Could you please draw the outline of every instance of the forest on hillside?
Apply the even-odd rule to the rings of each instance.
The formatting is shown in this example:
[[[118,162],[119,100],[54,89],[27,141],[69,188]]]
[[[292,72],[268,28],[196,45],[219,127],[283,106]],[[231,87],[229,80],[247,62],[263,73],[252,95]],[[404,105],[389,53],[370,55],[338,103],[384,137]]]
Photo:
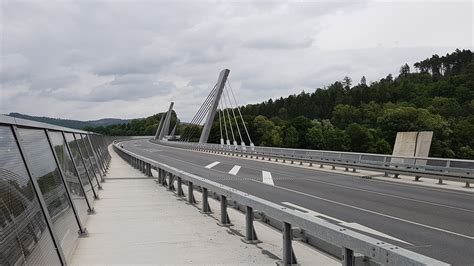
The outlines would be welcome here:
[[[390,154],[395,140],[396,133],[400,131],[434,131],[430,156],[438,157],[474,159],[474,72],[473,53],[469,50],[457,50],[444,56],[434,55],[411,66],[404,64],[396,76],[389,75],[368,85],[365,77],[361,77],[358,83],[348,76],[323,88],[319,88],[312,92],[306,92],[270,100],[257,104],[251,104],[241,107],[242,116],[246,122],[252,140],[256,145],[298,148]],[[161,113],[151,117],[123,125],[87,129],[110,135],[153,135],[158,125]],[[218,143],[220,138],[219,122],[217,116],[212,128],[209,142]],[[183,134],[186,125],[180,125],[176,134]],[[200,132],[196,130],[192,140],[197,140]],[[237,130],[234,124],[234,131],[237,136]],[[248,143],[247,136],[243,140]]]
[[[94,132],[105,135],[116,136],[150,136],[155,135],[157,128],[161,118],[165,113],[159,113],[149,117],[141,119],[132,119],[129,123],[125,123],[107,126],[102,126],[96,127],[88,126],[83,128],[83,130],[88,131]],[[173,110],[170,122],[171,125],[175,125],[178,120],[176,113]]]

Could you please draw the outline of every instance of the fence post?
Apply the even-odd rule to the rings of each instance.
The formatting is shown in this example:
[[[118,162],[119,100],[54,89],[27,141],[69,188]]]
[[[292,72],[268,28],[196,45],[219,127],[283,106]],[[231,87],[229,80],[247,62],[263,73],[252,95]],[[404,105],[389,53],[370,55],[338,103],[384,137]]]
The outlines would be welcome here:
[[[220,219],[220,223],[218,223],[222,226],[231,226],[230,218],[229,217],[227,211],[227,200],[226,196],[222,195],[221,194],[220,207],[221,214]]]
[[[168,174],[166,170],[162,169],[162,186],[165,186],[165,188],[167,184],[166,177]]]
[[[259,241],[253,224],[254,220],[254,215],[253,208],[248,206],[246,206],[246,234],[244,239],[243,240],[245,243],[252,244],[260,243],[262,241]]]
[[[194,202],[193,189],[193,183],[189,181],[188,182],[188,203],[190,204],[194,204],[195,200]]]
[[[181,177],[177,177],[177,196],[180,197],[184,196],[183,190],[182,187],[182,181]]]
[[[342,265],[345,266],[353,266],[355,265],[355,261],[354,254],[353,250],[343,247],[342,250]]]
[[[292,247],[292,239],[293,237],[292,232],[292,228],[291,224],[284,222],[283,223],[283,256],[282,265],[290,265],[297,264],[296,256],[294,254]]]
[[[208,192],[207,188],[203,187],[202,188],[202,213],[207,214],[211,213],[210,207],[208,201]]]

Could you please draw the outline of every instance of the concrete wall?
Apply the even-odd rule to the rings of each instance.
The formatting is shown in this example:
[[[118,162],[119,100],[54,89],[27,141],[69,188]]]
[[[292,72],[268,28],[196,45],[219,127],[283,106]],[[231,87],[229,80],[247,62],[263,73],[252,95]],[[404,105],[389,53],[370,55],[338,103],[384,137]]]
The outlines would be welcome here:
[[[397,135],[392,155],[396,156],[423,157],[428,157],[432,139],[433,133],[432,131],[423,131],[419,132],[398,132]]]

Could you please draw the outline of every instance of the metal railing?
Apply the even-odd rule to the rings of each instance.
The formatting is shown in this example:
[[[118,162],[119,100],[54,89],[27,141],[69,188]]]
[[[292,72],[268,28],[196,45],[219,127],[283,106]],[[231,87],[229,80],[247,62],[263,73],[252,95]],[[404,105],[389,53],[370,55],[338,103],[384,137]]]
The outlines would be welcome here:
[[[0,230],[5,232],[5,238],[0,240],[0,264],[49,264],[57,262],[63,265],[67,264],[69,259],[66,255],[64,250],[71,250],[75,246],[70,243],[63,243],[66,234],[62,235],[62,231],[56,230],[54,225],[57,220],[64,215],[73,215],[76,224],[67,223],[68,228],[78,228],[78,235],[72,235],[73,231],[67,233],[70,238],[76,240],[81,236],[87,235],[87,231],[83,222],[86,215],[94,212],[93,203],[87,196],[86,189],[80,176],[83,171],[92,187],[91,179],[94,171],[101,177],[107,172],[111,158],[106,146],[110,141],[103,136],[90,132],[68,128],[22,119],[0,115],[0,181],[1,189],[4,193],[0,197]],[[81,141],[87,150],[87,154],[74,155],[70,145],[76,145]],[[40,241],[42,234],[49,234],[45,239],[51,239],[53,250],[45,250],[48,240]],[[80,169],[79,162],[83,165],[84,160],[90,160],[94,164]],[[33,253],[43,253],[34,260],[30,262],[29,257],[34,257]],[[86,204],[76,205],[78,198]],[[91,188],[96,196],[95,188]],[[72,209],[72,214],[66,211]],[[65,170],[66,165],[71,168]]]
[[[314,164],[319,164],[321,168],[325,165],[336,167],[344,167],[348,172],[351,167],[354,172],[358,169],[380,172],[388,174],[393,174],[396,179],[400,174],[414,176],[417,182],[421,177],[426,178],[438,179],[440,184],[444,180],[448,180],[464,182],[466,187],[470,187],[470,182],[474,182],[474,160],[453,159],[422,157],[410,157],[363,153],[341,152],[314,150],[280,148],[257,146],[253,147],[231,146],[208,143],[204,144],[185,142],[159,141],[151,140],[160,144],[180,147],[203,151],[223,153],[245,157],[265,158],[263,157],[278,159],[284,161],[307,163],[311,166]]]
[[[322,241],[339,247],[342,251],[342,265],[354,265],[356,253],[362,254],[365,259],[384,265],[448,265],[440,261],[425,256],[350,230],[336,225],[315,217],[308,216],[302,213],[221,184],[181,170],[174,167],[134,153],[123,148],[116,142],[114,148],[116,152],[133,166],[137,168],[149,176],[152,176],[151,169],[156,169],[158,173],[158,182],[167,186],[169,190],[175,190],[178,196],[184,196],[182,185],[186,183],[188,187],[187,200],[190,204],[195,204],[193,190],[198,187],[202,192],[202,213],[208,213],[210,209],[208,202],[209,193],[213,192],[220,199],[220,224],[225,226],[230,224],[230,219],[227,213],[228,202],[233,201],[245,207],[246,219],[246,227],[245,242],[252,243],[258,241],[253,224],[255,210],[280,222],[283,236],[283,244],[282,265],[289,265],[297,263],[292,247],[293,232],[292,228],[299,228],[309,235]],[[175,180],[177,185],[175,188]]]

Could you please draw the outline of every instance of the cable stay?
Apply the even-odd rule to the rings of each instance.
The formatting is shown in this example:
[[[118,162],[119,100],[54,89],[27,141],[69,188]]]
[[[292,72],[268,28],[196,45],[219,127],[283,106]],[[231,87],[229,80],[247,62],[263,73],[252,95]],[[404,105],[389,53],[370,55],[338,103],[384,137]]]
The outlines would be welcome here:
[[[222,128],[221,113],[219,108],[217,111],[218,112],[219,122],[220,136],[220,140],[221,148],[223,148],[224,144],[223,133]],[[220,106],[219,107],[220,109]]]
[[[226,138],[226,144],[229,149],[230,147],[230,142],[228,134],[227,125],[225,117],[224,108],[222,104],[222,99],[220,99],[220,110],[222,113],[223,121],[225,130]],[[223,141],[221,141],[221,144],[223,144]]]
[[[201,123],[205,116],[209,111],[212,101],[217,92],[217,84],[215,84],[213,88],[205,100],[202,104],[198,111],[193,118],[186,128],[181,139],[181,141],[188,141],[192,136]]]
[[[220,141],[221,147],[227,146],[230,149],[239,149],[239,144],[236,138],[238,133],[238,139],[242,150],[246,150],[246,146],[245,142],[247,139],[252,150],[254,150],[254,145],[252,141],[246,124],[243,117],[234,92],[228,79],[229,70],[225,69],[219,73],[218,81],[214,86],[196,113],[191,121],[185,129],[179,141],[189,141],[198,132],[202,130],[199,143],[205,143],[207,142],[214,123],[217,123],[215,116],[217,111],[218,119]],[[238,132],[234,132],[234,124]],[[224,130],[225,132],[225,140],[224,137]],[[229,139],[231,135],[232,140]],[[243,131],[241,128],[243,125]],[[230,135],[228,132],[230,129]]]
[[[236,149],[238,146],[237,141],[235,139],[234,130],[233,132],[232,122],[229,111],[227,105],[226,97],[223,97],[223,101],[225,106],[225,110],[227,113],[228,118],[230,127],[230,129],[232,136],[233,144],[235,147]]]
[[[240,117],[244,128],[248,138],[250,145],[250,146],[253,151],[254,147],[254,143],[252,141],[246,125],[241,112],[235,96],[229,80],[227,80],[228,87],[229,87],[234,100],[236,106]],[[245,148],[244,145],[243,148]]]
[[[238,132],[241,144],[241,145],[245,146],[245,143],[243,141],[240,129],[238,125],[238,123],[235,113],[234,108],[233,108],[231,100],[229,96],[228,90],[226,88],[225,93],[229,101],[231,109],[233,116]]]

